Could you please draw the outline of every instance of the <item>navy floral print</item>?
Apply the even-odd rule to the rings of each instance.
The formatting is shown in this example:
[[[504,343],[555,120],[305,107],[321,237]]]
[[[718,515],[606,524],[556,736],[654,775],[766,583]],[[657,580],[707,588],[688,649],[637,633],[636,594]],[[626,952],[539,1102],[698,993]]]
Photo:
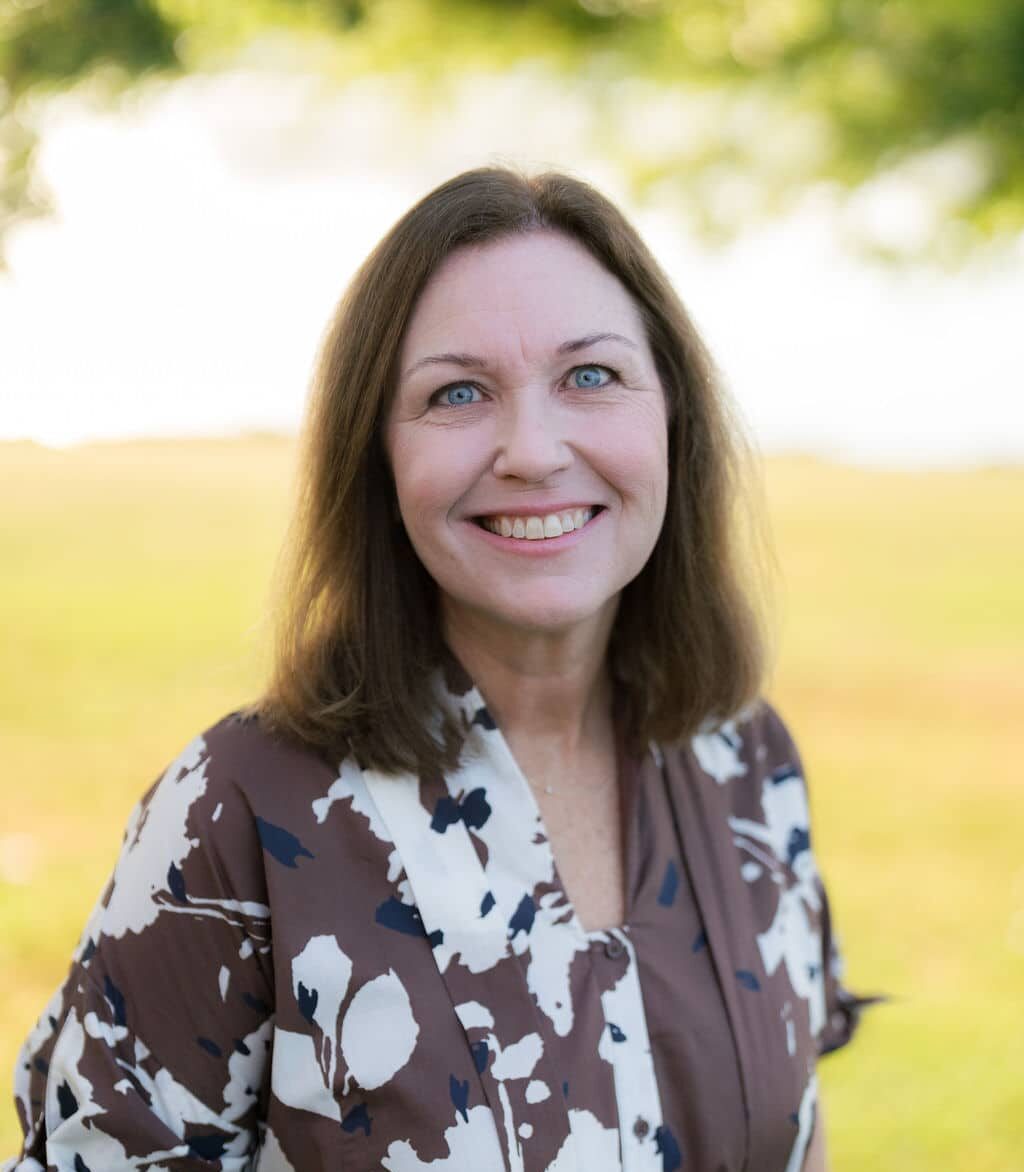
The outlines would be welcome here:
[[[66,982],[43,1013],[18,1058],[15,1098],[26,1139],[5,1172],[153,1170],[552,1172],[798,1172],[815,1125],[818,1058],[851,1039],[860,1003],[844,990],[828,902],[813,853],[806,790],[799,758],[782,721],[766,703],[681,745],[652,745],[641,757],[622,752],[619,767],[626,812],[626,918],[619,929],[585,932],[561,883],[533,794],[478,691],[453,665],[438,674],[438,693],[465,732],[461,767],[449,776],[383,776],[349,759],[336,763],[271,736],[256,718],[229,715],[186,746],[133,812],[113,877],[83,933]]]

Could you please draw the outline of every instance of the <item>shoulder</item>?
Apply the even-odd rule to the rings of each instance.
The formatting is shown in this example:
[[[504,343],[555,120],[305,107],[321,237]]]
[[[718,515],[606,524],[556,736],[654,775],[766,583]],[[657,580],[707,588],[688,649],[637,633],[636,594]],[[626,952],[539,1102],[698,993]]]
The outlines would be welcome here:
[[[725,826],[736,818],[808,826],[810,811],[802,761],[790,730],[775,708],[762,698],[730,720],[708,722],[698,734],[663,750],[677,784],[687,790]]]
[[[263,884],[263,854],[269,843],[276,848],[279,828],[292,818],[294,811],[328,790],[338,771],[312,749],[289,742],[269,732],[258,717],[232,711],[193,737],[175,756],[141,797],[129,818],[113,882],[118,889],[162,893],[179,902],[184,893],[227,886],[254,899]],[[147,906],[143,919],[153,913]]]
[[[699,771],[722,787],[736,781],[741,789],[779,771],[792,771],[802,776],[802,765],[796,744],[787,726],[775,708],[766,700],[760,699],[735,717],[724,721],[708,721],[695,737],[671,747],[677,756],[692,758]]]
[[[166,766],[143,798],[143,806],[149,806],[165,794],[178,793],[181,797],[234,806],[243,806],[253,810],[268,804],[273,806],[282,801],[293,801],[302,792],[315,792],[328,787],[339,770],[312,747],[291,741],[269,730],[258,715],[243,709],[225,715],[193,737]]]
[[[336,767],[314,747],[291,740],[269,728],[258,714],[242,709],[227,714],[201,732],[189,747],[198,752],[204,762],[207,773],[221,784],[229,782],[248,790],[287,782],[297,784],[336,773]]]

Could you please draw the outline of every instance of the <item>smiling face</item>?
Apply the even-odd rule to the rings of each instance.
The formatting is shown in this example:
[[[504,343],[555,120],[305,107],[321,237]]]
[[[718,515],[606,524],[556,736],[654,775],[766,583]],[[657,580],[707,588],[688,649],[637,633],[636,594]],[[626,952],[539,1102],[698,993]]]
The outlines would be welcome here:
[[[666,403],[638,310],[625,288],[580,245],[566,235],[544,230],[458,250],[435,272],[418,300],[402,344],[397,387],[387,420],[386,443],[404,526],[415,551],[439,588],[446,628],[463,621],[494,624],[528,633],[563,633],[573,628],[608,633],[621,589],[641,571],[657,541],[665,511],[668,475]]]

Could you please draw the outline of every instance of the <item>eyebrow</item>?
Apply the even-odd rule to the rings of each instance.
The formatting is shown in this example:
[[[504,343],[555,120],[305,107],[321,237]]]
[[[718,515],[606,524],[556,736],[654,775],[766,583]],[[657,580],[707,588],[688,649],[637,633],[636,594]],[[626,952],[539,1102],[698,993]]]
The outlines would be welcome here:
[[[420,358],[404,372],[403,379],[407,378],[421,368],[430,365],[449,364],[468,369],[489,370],[489,364],[485,358],[464,352],[448,352]],[[612,332],[597,332],[575,339],[561,343],[555,351],[559,354],[575,353],[602,341],[617,341],[635,349],[639,349],[637,343],[620,334]]]

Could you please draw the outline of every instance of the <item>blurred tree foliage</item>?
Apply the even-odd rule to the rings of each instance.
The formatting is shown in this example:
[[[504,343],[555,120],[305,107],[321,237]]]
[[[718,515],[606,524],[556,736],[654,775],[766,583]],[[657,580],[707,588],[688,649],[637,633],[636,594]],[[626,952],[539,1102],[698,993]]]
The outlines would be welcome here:
[[[422,79],[422,96],[443,94],[446,81],[472,68],[504,68],[530,60],[558,72],[586,89],[606,117],[605,147],[622,163],[640,191],[669,184],[701,211],[706,227],[730,230],[756,210],[777,210],[813,180],[833,180],[848,188],[900,168],[916,167],[927,184],[930,164],[942,168],[944,223],[959,225],[968,241],[1009,235],[1024,226],[1024,4],[1019,0],[0,0],[0,240],[11,222],[46,208],[46,197],[34,175],[35,123],[46,95],[86,81],[113,94],[154,75],[163,77],[230,64],[233,54],[260,37],[284,36],[301,43],[316,68],[342,82],[371,72],[400,71]],[[656,108],[668,101],[679,132],[650,134],[627,112]]]

